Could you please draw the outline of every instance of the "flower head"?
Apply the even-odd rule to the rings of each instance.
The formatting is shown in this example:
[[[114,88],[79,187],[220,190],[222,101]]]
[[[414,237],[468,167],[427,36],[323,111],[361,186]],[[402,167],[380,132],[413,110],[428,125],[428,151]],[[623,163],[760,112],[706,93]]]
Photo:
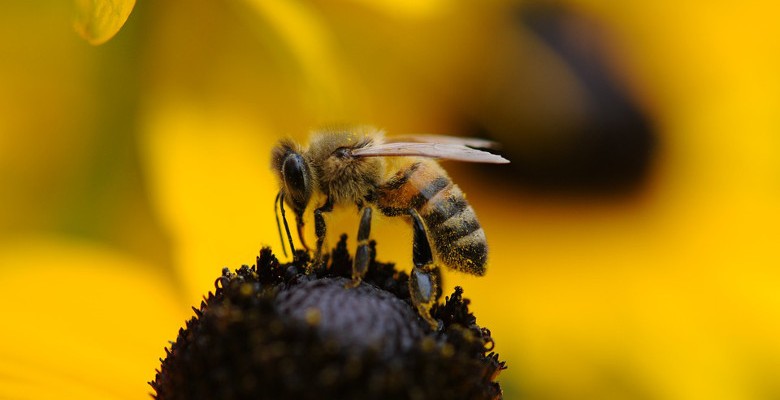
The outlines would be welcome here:
[[[262,250],[254,267],[244,266],[233,272],[226,268],[215,283],[216,291],[208,294],[171,346],[152,385],[158,399],[193,398],[197,397],[226,399],[243,398],[440,398],[497,399],[502,393],[496,377],[505,366],[492,351],[493,341],[489,330],[478,326],[460,287],[442,304],[434,307],[431,314],[441,322],[439,329],[433,330],[418,316],[410,302],[406,274],[396,270],[393,264],[372,261],[367,275],[358,287],[348,288],[351,261],[344,234],[329,260],[307,275],[306,266],[310,261],[302,251],[293,263],[281,264],[267,247]]]

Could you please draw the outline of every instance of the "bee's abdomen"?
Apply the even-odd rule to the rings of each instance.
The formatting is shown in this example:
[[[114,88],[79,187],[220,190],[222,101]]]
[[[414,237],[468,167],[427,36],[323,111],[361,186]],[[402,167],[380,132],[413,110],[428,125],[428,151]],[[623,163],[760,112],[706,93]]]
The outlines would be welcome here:
[[[379,190],[377,202],[382,212],[388,215],[404,215],[410,207],[416,209],[422,217],[428,231],[428,238],[436,252],[439,260],[449,268],[477,275],[484,275],[487,256],[487,247],[485,235],[477,219],[473,209],[467,202],[462,191],[451,181],[436,163],[423,163],[411,164],[408,169],[399,173]]]
[[[457,185],[451,184],[431,198],[418,210],[429,231],[429,238],[433,243],[441,262],[451,268],[476,275],[483,275],[485,271],[485,265],[487,257],[487,245],[484,232],[479,223],[473,209],[466,201],[462,192]]]

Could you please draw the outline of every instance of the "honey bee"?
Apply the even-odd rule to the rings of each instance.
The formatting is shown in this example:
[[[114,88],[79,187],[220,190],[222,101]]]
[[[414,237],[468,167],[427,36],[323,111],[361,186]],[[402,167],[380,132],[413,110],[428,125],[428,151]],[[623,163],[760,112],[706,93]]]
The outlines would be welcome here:
[[[415,135],[385,140],[383,132],[371,127],[364,126],[349,128],[334,128],[314,132],[306,149],[288,139],[282,140],[272,151],[272,167],[278,177],[280,188],[275,201],[275,210],[279,205],[291,251],[295,252],[285,212],[285,203],[294,213],[300,242],[306,250],[310,250],[304,239],[304,212],[313,200],[317,206],[313,211],[316,239],[313,259],[315,264],[322,261],[322,249],[326,234],[325,214],[340,206],[356,206],[361,215],[357,235],[357,247],[353,261],[352,286],[358,286],[367,269],[370,259],[369,236],[374,209],[387,216],[404,218],[411,224],[413,231],[413,267],[409,281],[410,298],[421,316],[435,329],[438,324],[430,315],[430,308],[436,302],[441,279],[438,265],[479,276],[485,274],[488,249],[485,234],[465,196],[435,159],[441,159],[488,163],[509,163],[503,157],[472,147],[488,147],[494,143],[478,139],[431,135]],[[281,239],[282,234],[277,211],[277,223]]]

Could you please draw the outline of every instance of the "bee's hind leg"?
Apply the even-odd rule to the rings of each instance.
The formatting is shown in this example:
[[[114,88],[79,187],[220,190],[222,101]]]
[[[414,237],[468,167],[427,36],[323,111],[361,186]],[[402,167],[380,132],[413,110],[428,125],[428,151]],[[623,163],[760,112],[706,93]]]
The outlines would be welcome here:
[[[348,285],[350,287],[355,287],[359,285],[366,273],[370,262],[371,252],[369,242],[372,214],[372,207],[365,207],[362,212],[357,237],[357,247],[353,261],[352,280]]]
[[[440,294],[439,288],[441,280],[440,272],[433,262],[433,257],[430,245],[423,222],[416,210],[410,208],[409,213],[412,219],[413,231],[413,262],[414,266],[409,281],[409,288],[411,299],[421,317],[430,325],[433,330],[438,330],[440,324],[430,315],[430,309],[437,301]]]

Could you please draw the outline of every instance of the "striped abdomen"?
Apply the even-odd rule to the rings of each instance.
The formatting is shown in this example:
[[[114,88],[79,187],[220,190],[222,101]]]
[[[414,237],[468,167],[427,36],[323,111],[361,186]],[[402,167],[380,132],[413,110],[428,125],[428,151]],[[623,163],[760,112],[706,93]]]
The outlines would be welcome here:
[[[477,275],[484,275],[487,256],[487,245],[485,236],[472,207],[467,202],[462,191],[449,178],[444,170],[433,160],[425,160],[413,164],[398,173],[378,189],[376,202],[380,210],[387,215],[405,215],[410,208],[416,209],[426,225],[429,240],[440,262],[449,268]]]

